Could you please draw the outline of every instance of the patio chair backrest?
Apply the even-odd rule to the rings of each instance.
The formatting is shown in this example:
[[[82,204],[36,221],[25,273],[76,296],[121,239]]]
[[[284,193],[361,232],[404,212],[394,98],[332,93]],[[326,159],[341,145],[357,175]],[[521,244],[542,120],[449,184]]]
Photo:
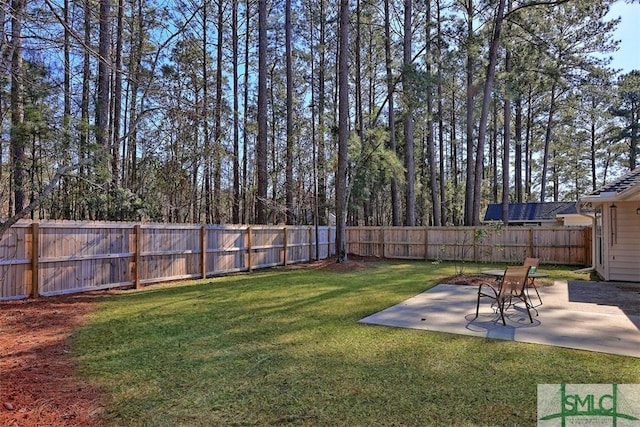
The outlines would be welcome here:
[[[506,269],[504,274],[500,291],[502,298],[507,298],[511,296],[522,296],[524,293],[525,287],[527,283],[530,266],[508,266]]]
[[[538,266],[539,268],[539,258],[526,257],[524,261],[523,266],[528,266],[537,268]]]

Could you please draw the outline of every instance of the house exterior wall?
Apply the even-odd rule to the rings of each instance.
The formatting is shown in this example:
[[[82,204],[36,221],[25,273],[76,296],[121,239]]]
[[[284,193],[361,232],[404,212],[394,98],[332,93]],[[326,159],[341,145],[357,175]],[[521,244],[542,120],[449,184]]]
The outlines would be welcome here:
[[[602,212],[603,226],[602,233],[604,257],[604,267],[598,272],[605,280],[616,281],[629,281],[640,282],[640,216],[635,212],[640,206],[639,202],[615,202],[616,209],[611,209],[612,203],[604,203]]]
[[[568,214],[559,217],[563,220],[561,225],[568,226],[579,226],[588,227],[592,226],[592,222],[593,222],[592,218],[587,217],[583,215],[573,214]]]

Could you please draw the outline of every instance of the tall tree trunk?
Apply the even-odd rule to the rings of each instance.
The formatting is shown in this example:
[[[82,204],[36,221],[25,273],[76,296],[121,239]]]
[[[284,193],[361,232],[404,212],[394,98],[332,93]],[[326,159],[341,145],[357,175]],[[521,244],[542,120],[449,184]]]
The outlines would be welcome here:
[[[546,191],[548,168],[548,164],[550,152],[550,147],[552,136],[552,129],[554,125],[554,118],[556,107],[556,100],[557,82],[554,80],[551,91],[551,96],[545,133],[543,160],[543,164],[541,180],[540,202],[545,202],[546,196]]]
[[[505,94],[504,105],[504,124],[503,145],[502,168],[502,217],[504,225],[508,225],[509,221],[508,213],[510,184],[509,180],[510,174],[509,166],[510,162],[510,147],[511,125],[511,104],[510,95],[507,90]],[[507,49],[505,57],[505,69],[507,76],[511,72],[510,53]]]
[[[282,209],[280,209],[278,199],[280,168],[278,167],[280,160],[280,151],[277,150],[278,146],[276,136],[277,128],[279,124],[278,119],[278,112],[276,109],[276,102],[275,89],[273,84],[276,80],[275,78],[277,63],[279,61],[272,61],[269,73],[269,81],[272,82],[268,87],[270,109],[268,109],[271,115],[271,124],[268,128],[270,132],[269,145],[271,153],[271,173],[269,174],[271,178],[271,202],[273,206],[278,206],[278,209],[270,209],[268,213],[268,222],[275,223],[283,222],[284,218],[281,218],[282,214]]]
[[[349,95],[348,91],[349,65],[349,0],[340,0],[339,24],[338,89],[339,98],[338,107],[338,160],[336,180],[336,219],[337,223],[336,234],[336,250],[338,262],[347,262],[346,235],[347,207],[348,198],[347,193],[347,178],[349,123]]]
[[[629,110],[629,123],[631,124],[629,128],[629,169],[634,170],[637,166],[638,147],[640,143],[640,100],[636,97],[631,103]],[[638,70],[631,72],[637,75]],[[638,91],[640,88],[636,87]]]
[[[376,82],[373,61],[369,60],[366,74],[368,86],[367,94],[367,122],[365,126],[366,129],[371,129],[375,126],[372,113],[376,108],[377,104],[376,99],[378,82]],[[371,225],[382,225],[383,221],[382,216],[376,214],[382,209],[377,202],[379,193],[374,189],[377,184],[378,174],[366,173],[369,176],[367,185],[370,190],[366,205],[367,209],[366,214],[369,219]],[[367,25],[367,36],[368,58],[376,58],[378,46],[376,42],[378,38],[377,31],[372,25]],[[371,138],[366,137],[370,154],[379,144],[374,145]]]
[[[277,146],[276,131],[278,119],[275,104],[274,84],[270,84],[268,87],[269,100],[271,119],[271,126],[268,128],[270,132],[270,149],[271,169],[272,173],[270,175],[272,179],[271,192],[271,198],[272,206],[278,206],[278,199],[277,201],[279,186],[279,175],[280,169],[278,166],[279,161],[278,157],[280,153],[276,150]],[[268,213],[268,222],[274,223],[278,223],[282,221],[280,218],[281,213],[279,208],[278,210],[271,209]],[[278,61],[274,61],[271,65],[269,73],[269,82],[275,82],[275,72]]]
[[[202,5],[202,47],[201,51],[202,93],[202,98],[201,102],[196,102],[196,110],[201,107],[201,112],[200,117],[202,121],[203,142],[204,154],[203,184],[205,217],[204,223],[215,223],[212,207],[215,210],[216,201],[212,199],[212,169],[211,165],[213,154],[211,139],[209,125],[209,84],[208,61],[209,54],[208,49],[208,15],[209,1],[204,1]],[[196,97],[199,90],[195,87]]]
[[[90,127],[89,118],[89,110],[90,88],[91,70],[90,53],[89,49],[84,49],[83,62],[82,85],[81,108],[81,119],[79,143],[79,156],[81,161],[88,159],[89,132]],[[86,198],[86,184],[84,179],[78,180],[78,193],[79,205],[76,214],[76,218],[86,219],[88,216]],[[91,13],[90,0],[85,0],[83,4],[84,8],[84,37],[83,42],[85,46],[91,46]],[[85,177],[86,171],[84,164],[81,164],[79,171],[80,177]]]
[[[430,85],[427,95],[427,124],[428,128],[427,143],[427,150],[429,173],[429,187],[431,192],[433,223],[434,226],[441,226],[441,218],[439,189],[437,179],[437,166],[435,148],[435,134],[433,104],[433,91]],[[432,24],[430,1],[427,5],[426,46],[426,56],[427,72],[428,76],[432,76],[432,66],[433,58],[431,40],[432,36],[431,32]]]
[[[325,142],[326,126],[325,103],[326,98],[325,91],[326,67],[326,0],[317,0],[320,8],[319,19],[320,23],[319,46],[318,88],[318,136],[317,142],[318,146],[317,155],[318,193],[317,201],[319,214],[318,222],[321,226],[328,224],[327,209],[327,188],[326,179],[327,175],[326,160],[326,149]]]
[[[244,57],[245,69],[243,83],[243,147],[242,170],[242,223],[250,223],[256,220],[251,221],[251,212],[248,194],[247,189],[249,184],[248,167],[249,138],[248,127],[249,119],[248,115],[249,109],[249,75],[248,71],[249,65],[250,40],[251,12],[250,0],[246,0],[245,5],[246,22],[245,23],[245,36]]]
[[[211,176],[210,161],[209,135],[208,128],[205,128],[203,118],[206,114],[203,105],[204,103],[200,89],[197,83],[194,83],[193,89],[194,103],[195,107],[193,120],[190,120],[191,125],[191,145],[195,153],[192,157],[192,177],[193,193],[192,197],[193,201],[193,222],[200,222],[202,218],[202,213],[204,210],[204,223],[211,223],[210,192],[210,180]],[[198,81],[195,75],[190,78],[194,82]],[[202,172],[200,169],[200,162],[202,162]],[[198,183],[202,178],[200,189]]]
[[[233,95],[233,189],[232,212],[232,224],[240,224],[240,165],[239,160],[240,156],[239,143],[239,83],[238,85],[239,75],[238,54],[239,50],[238,29],[238,0],[232,0],[232,16],[231,20],[232,30],[232,51]]]
[[[216,92],[215,110],[214,125],[214,133],[213,156],[214,162],[213,175],[213,188],[214,192],[213,197],[214,208],[213,213],[213,220],[215,224],[221,223],[222,189],[222,157],[223,153],[222,140],[223,136],[222,127],[223,91],[222,87],[223,73],[223,60],[224,8],[223,0],[218,0],[217,27]]]
[[[26,136],[24,132],[24,69],[22,53],[22,21],[26,0],[13,0],[11,6],[12,10],[11,19],[11,41],[12,45],[11,76],[11,139],[10,146],[13,171],[13,213],[19,213],[25,206],[25,152]]]
[[[63,18],[65,27],[63,36],[64,50],[64,76],[63,89],[64,93],[63,122],[63,144],[62,148],[65,165],[71,163],[71,157],[70,153],[71,147],[71,51],[71,45],[70,0],[64,0],[63,13]],[[70,191],[69,177],[62,177],[60,189],[61,195],[58,199],[61,208],[56,216],[62,219],[71,219],[71,215],[69,195]],[[3,115],[0,110],[0,117]],[[0,169],[0,176],[3,174]]]
[[[394,95],[395,87],[392,69],[390,18],[390,13],[389,0],[384,0],[385,16],[385,52],[386,76],[388,103],[388,121],[389,143],[389,149],[395,154],[397,154],[397,148],[395,122],[395,114]],[[391,179],[391,195],[392,226],[401,226],[401,218],[399,202],[399,188],[397,179],[394,175]]]
[[[592,115],[590,130],[590,157],[589,155],[591,174],[591,190],[596,191],[598,187],[597,184],[597,169],[596,146],[597,138],[595,118],[593,112]],[[595,111],[597,107],[597,101],[594,95],[591,99],[591,112]]]
[[[104,159],[102,165],[105,170],[100,172],[108,174],[108,166],[106,154],[110,152],[109,111],[110,106],[111,47],[111,0],[100,0],[99,26],[98,77],[98,86],[96,102],[96,144],[104,150],[101,156]]]
[[[494,28],[489,53],[489,62],[487,68],[486,82],[484,88],[483,99],[478,136],[477,154],[475,166],[474,199],[472,225],[478,225],[480,220],[480,216],[482,173],[484,164],[484,149],[486,137],[487,124],[496,66],[500,39],[506,0],[499,0],[498,6],[494,22]]]
[[[510,162],[511,118],[512,114],[511,107],[511,99],[510,86],[508,83],[505,88],[504,99],[504,116],[502,170],[502,218],[505,225],[509,225],[509,214],[510,190]],[[505,73],[508,79],[510,79],[511,69],[511,54],[508,46],[505,55]],[[507,13],[512,10],[512,0],[508,0]]]
[[[140,85],[140,81],[142,74],[142,62],[144,21],[142,0],[136,0],[137,13],[131,13],[137,17],[137,26],[131,35],[131,50],[129,65],[130,98],[129,117],[128,122],[131,129],[127,133],[126,146],[127,144],[127,184],[129,188],[137,190],[139,185],[138,181],[137,160],[137,138],[138,134],[137,130],[138,110],[138,92]],[[194,198],[194,210],[196,201]]]
[[[285,201],[286,205],[285,220],[285,224],[295,224],[294,216],[293,195],[294,186],[293,177],[293,169],[294,155],[293,157],[294,141],[293,110],[293,75],[292,52],[292,32],[291,9],[291,0],[285,0],[285,45],[286,67],[286,140],[285,191]]]
[[[365,159],[367,148],[364,139],[363,107],[362,94],[362,74],[361,69],[362,65],[361,52],[361,0],[356,0],[356,12],[355,10],[356,19],[354,43],[354,51],[355,59],[354,63],[355,83],[355,91],[354,95],[355,101],[355,130],[357,135],[360,140],[360,156]],[[363,198],[362,203],[362,208],[365,226],[369,226],[369,212],[368,199]],[[359,179],[363,181],[360,185],[366,186],[367,172],[361,169],[356,172],[358,176],[354,180]],[[358,210],[354,215],[358,215]]]
[[[313,168],[312,172],[313,192],[313,223],[315,226],[315,255],[317,260],[319,256],[319,219],[318,190],[317,143],[318,138],[317,133],[317,126],[316,117],[317,113],[316,100],[317,95],[316,86],[314,80],[316,74],[315,63],[316,59],[315,38],[315,20],[308,20],[310,41],[309,64],[311,79],[310,91],[311,103],[311,132],[312,160]],[[314,2],[308,2],[310,16],[314,15]]]
[[[361,147],[362,145],[363,132],[364,126],[363,121],[362,80],[362,72],[361,37],[361,0],[356,0],[356,4],[355,15],[356,19],[354,39],[354,58],[355,90],[353,95],[355,99],[355,130],[358,136],[361,140]]]
[[[266,206],[268,177],[267,172],[267,73],[268,73],[266,60],[267,50],[267,38],[266,27],[267,9],[266,0],[259,0],[258,5],[258,31],[259,35],[258,46],[258,109],[257,114],[258,130],[256,154],[257,178],[256,223],[261,224],[266,224],[267,218]]]
[[[6,70],[10,69],[11,65],[11,58],[8,58],[8,54],[10,47],[7,41],[4,21],[5,23],[6,16],[9,11],[9,4],[5,1],[0,9],[0,22],[4,23],[0,27],[0,68]],[[3,176],[4,170],[3,171],[4,157],[4,149],[3,144],[4,138],[0,138],[0,176]],[[0,117],[5,117],[5,107],[4,91],[0,91]],[[10,208],[7,214],[13,212]],[[12,205],[11,201],[8,205]]]
[[[530,84],[527,99],[527,119],[524,149],[525,173],[525,201],[531,201],[531,196],[532,156],[531,143],[533,128],[533,89]]]
[[[406,183],[405,198],[405,225],[410,226],[415,226],[415,170],[414,147],[414,132],[413,109],[412,101],[407,99],[404,122],[405,164]],[[407,74],[411,72],[412,62],[412,0],[404,0],[404,22],[403,59],[404,76],[403,85],[405,92],[405,97],[409,97],[408,93],[411,89],[407,83]]]
[[[552,173],[552,177],[554,185],[553,190],[553,202],[558,202],[559,200],[559,175],[558,171],[557,164],[554,162],[551,169]],[[556,158],[558,154],[556,150],[554,148],[552,155],[553,158]]]
[[[113,128],[111,161],[112,177],[112,185],[117,188],[120,178],[119,167],[120,139],[121,129],[122,103],[122,88],[123,60],[122,55],[123,51],[124,13],[124,0],[118,0],[117,27],[115,62],[114,101]]]
[[[451,92],[451,112],[450,120],[451,126],[450,149],[451,174],[453,183],[453,195],[458,195],[460,183],[459,181],[460,165],[458,161],[458,148],[456,118],[456,97],[455,88]],[[466,200],[462,203],[463,211],[461,215],[454,202],[454,196],[450,200],[452,208],[451,211],[451,219],[454,225],[465,224],[465,213],[464,209],[466,205]],[[452,80],[455,80],[455,76],[452,76]]]
[[[491,103],[492,119],[489,125],[490,127],[490,143],[488,148],[490,157],[489,164],[491,171],[491,188],[492,194],[491,203],[498,203],[498,146],[498,130],[499,126],[498,121],[498,100],[496,96],[493,96],[493,102]]]
[[[473,52],[474,38],[474,29],[473,24],[475,17],[473,4],[473,0],[467,0],[467,14],[466,18],[467,22],[467,37],[466,76],[466,170],[465,205],[464,225],[474,225],[473,210],[475,173],[474,164],[474,139],[473,135],[474,123],[474,100],[475,90],[473,86],[474,68],[474,56]]]
[[[440,203],[440,225],[447,223],[446,216],[447,212],[446,207],[446,203],[447,197],[446,193],[445,170],[445,163],[444,116],[444,109],[443,100],[444,96],[443,89],[443,72],[442,74],[443,53],[442,44],[443,42],[441,8],[440,0],[436,0],[437,41],[438,63],[437,78],[438,130],[439,162]]]
[[[523,203],[522,167],[522,99],[520,95],[518,95],[515,101],[515,151],[514,168],[515,190],[517,203]]]

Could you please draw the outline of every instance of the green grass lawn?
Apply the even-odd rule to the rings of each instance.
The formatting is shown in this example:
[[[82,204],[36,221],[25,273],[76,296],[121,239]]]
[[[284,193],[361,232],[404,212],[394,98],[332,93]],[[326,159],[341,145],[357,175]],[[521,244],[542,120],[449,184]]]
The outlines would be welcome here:
[[[640,359],[528,344],[439,333],[357,324],[358,319],[400,302],[437,284],[438,278],[454,274],[461,265],[421,262],[378,262],[363,270],[343,273],[317,269],[277,269],[192,282],[151,287],[141,291],[128,291],[103,298],[85,326],[74,335],[72,348],[84,378],[99,385],[107,396],[106,425],[120,426],[311,425],[329,426],[534,425],[536,421],[536,386],[540,383],[640,383]],[[581,278],[566,268],[545,268],[555,278]],[[465,264],[465,272],[472,273],[488,267]]]

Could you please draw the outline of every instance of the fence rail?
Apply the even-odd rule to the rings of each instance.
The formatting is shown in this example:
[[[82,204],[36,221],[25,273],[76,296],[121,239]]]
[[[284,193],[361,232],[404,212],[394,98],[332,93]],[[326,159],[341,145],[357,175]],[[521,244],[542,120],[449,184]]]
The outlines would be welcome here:
[[[335,227],[318,227],[317,238],[315,227],[275,226],[238,226],[115,223],[101,222],[38,222],[20,221],[0,238],[0,300],[57,295],[126,286],[134,286],[165,281],[193,278],[201,278],[228,273],[327,258],[334,254]]]
[[[527,257],[539,257],[542,263],[572,265],[591,265],[592,259],[591,227],[500,227],[348,227],[347,232],[347,250],[349,254],[387,258],[418,259],[499,263],[520,263]]]

